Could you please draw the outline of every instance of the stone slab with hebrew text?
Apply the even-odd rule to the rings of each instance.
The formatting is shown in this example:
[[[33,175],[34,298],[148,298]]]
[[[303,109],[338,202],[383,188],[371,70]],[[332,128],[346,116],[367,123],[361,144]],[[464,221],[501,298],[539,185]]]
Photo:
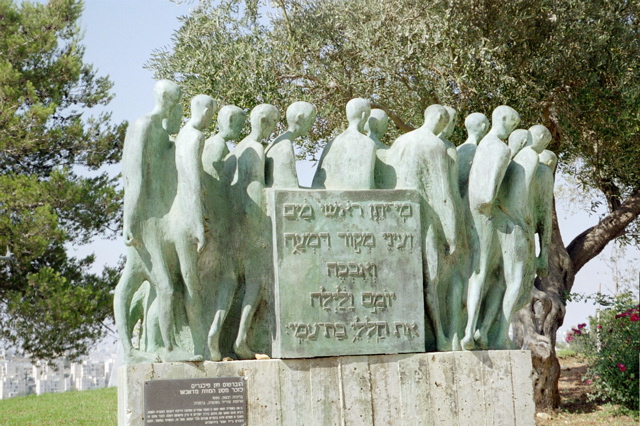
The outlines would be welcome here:
[[[420,239],[420,206],[417,193],[406,190],[346,191],[310,190],[286,191],[274,190],[269,192],[269,208],[273,223],[274,246],[276,335],[273,347],[273,357],[280,358],[317,357],[324,356],[421,352],[425,350],[424,309],[422,278],[422,259]]]

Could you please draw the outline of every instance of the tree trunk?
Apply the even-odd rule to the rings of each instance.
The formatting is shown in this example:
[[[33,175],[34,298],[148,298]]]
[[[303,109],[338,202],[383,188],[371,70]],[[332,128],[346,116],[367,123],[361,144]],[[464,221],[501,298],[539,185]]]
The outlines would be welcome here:
[[[535,371],[534,390],[534,397],[537,410],[542,411],[559,407],[560,399],[558,384],[560,368],[555,352],[556,332],[563,323],[565,314],[566,296],[572,289],[576,273],[589,261],[599,254],[610,241],[623,234],[627,226],[640,215],[640,190],[636,190],[626,198],[624,202],[596,225],[586,230],[578,236],[565,248],[560,234],[554,203],[552,241],[549,256],[549,274],[545,279],[536,278],[531,303],[515,314],[513,324],[514,340],[521,348],[531,350],[533,367]]]

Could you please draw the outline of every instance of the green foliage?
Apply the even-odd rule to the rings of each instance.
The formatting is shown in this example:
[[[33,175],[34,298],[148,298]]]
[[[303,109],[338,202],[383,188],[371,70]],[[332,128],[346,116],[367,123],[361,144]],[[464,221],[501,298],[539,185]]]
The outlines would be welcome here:
[[[8,426],[36,425],[113,425],[117,424],[117,388],[110,388],[87,391],[76,391],[60,393],[50,393],[37,396],[33,395],[0,400],[0,424]]]
[[[590,317],[590,325],[587,329],[586,324],[580,324],[569,333],[566,339],[572,349],[586,356],[589,364],[588,381],[592,383],[596,391],[594,396],[619,404],[637,413],[639,409],[638,385],[640,376],[638,357],[640,353],[640,305],[634,303],[630,294],[624,294],[617,298],[613,306],[600,312],[599,317]]]
[[[90,65],[84,63],[79,19],[83,6],[80,0],[50,0],[47,4],[0,0],[0,99],[0,243],[0,247],[10,247],[16,260],[0,263],[0,338],[38,358],[49,359],[64,355],[74,358],[86,353],[91,344],[104,334],[104,322],[110,318],[111,292],[117,281],[117,269],[108,268],[100,275],[89,273],[94,256],[78,259],[67,256],[66,247],[73,244],[85,244],[97,235],[107,233],[113,235],[119,227],[121,198],[116,181],[98,170],[102,166],[119,161],[126,124],[112,125],[108,112],[92,118],[86,116],[86,109],[110,102],[111,81],[104,77],[98,77]]]
[[[582,185],[601,189],[610,205],[640,186],[640,176],[637,165],[640,160],[640,40],[639,29],[640,1],[602,0],[588,1],[520,0],[505,2],[395,0],[380,2],[361,0],[280,0],[269,2],[277,9],[271,9],[257,0],[202,1],[189,16],[182,18],[183,25],[174,35],[175,46],[157,51],[148,65],[159,77],[175,79],[185,87],[186,97],[201,92],[248,109],[261,102],[275,103],[282,111],[294,100],[308,100],[318,105],[319,117],[310,140],[304,142],[309,154],[317,152],[318,143],[344,128],[344,104],[355,96],[370,98],[376,106],[388,111],[402,132],[421,124],[423,112],[430,103],[453,105],[463,117],[476,110],[490,116],[492,109],[505,102],[520,111],[524,127],[537,123],[548,125],[555,137],[551,148],[560,154],[566,171],[576,174]],[[386,140],[392,141],[399,132],[393,129]],[[462,133],[454,140],[463,141]]]

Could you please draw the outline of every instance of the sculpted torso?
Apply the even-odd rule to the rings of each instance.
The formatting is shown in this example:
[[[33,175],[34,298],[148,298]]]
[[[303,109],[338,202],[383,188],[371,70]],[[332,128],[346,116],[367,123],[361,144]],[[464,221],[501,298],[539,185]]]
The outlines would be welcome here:
[[[283,139],[274,144],[270,145],[265,151],[265,170],[266,186],[276,188],[298,188],[298,183],[297,174],[295,165],[296,161],[293,143],[290,139]]]
[[[532,213],[530,207],[529,195],[531,191],[538,164],[538,155],[532,148],[526,147],[521,150],[518,153],[510,163],[505,173],[504,179],[499,191],[497,205],[512,221],[528,229],[532,229]]]
[[[204,138],[201,132],[189,126],[185,126],[179,134],[176,140],[176,164],[178,175],[178,182],[177,195],[172,210],[172,218],[176,225],[181,228],[193,238],[204,241],[204,200],[201,180],[202,172],[201,156]]]
[[[219,135],[213,135],[205,141],[202,156],[202,164],[205,172],[213,178],[220,180],[222,174],[224,162],[224,158],[229,154],[229,150],[224,139]]]
[[[241,141],[235,148],[231,154],[235,158],[236,164],[235,174],[231,183],[231,188],[238,200],[247,209],[253,204],[262,208],[263,202],[263,196],[262,191],[264,187],[264,148],[260,143],[248,137]]]
[[[325,157],[323,163],[326,175],[324,184],[326,189],[372,189],[374,186],[374,170],[376,158],[375,151],[375,143],[369,138],[354,129],[348,129],[337,137],[334,140],[329,151]]]
[[[478,213],[489,214],[497,195],[499,187],[503,179],[509,164],[511,152],[507,145],[501,140],[490,133],[481,141],[476,150],[473,163],[470,170],[469,178],[468,193],[469,205],[472,213]]]

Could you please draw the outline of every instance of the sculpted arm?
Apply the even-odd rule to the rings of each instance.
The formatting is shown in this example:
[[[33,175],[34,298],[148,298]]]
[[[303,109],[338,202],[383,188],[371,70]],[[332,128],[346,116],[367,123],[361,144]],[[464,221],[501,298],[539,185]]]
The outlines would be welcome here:
[[[247,189],[247,195],[257,208],[263,209],[264,205],[263,195],[263,191],[265,187],[265,157],[264,150],[261,146],[253,150],[257,155],[251,157],[251,163],[247,169],[251,171],[251,177]],[[250,209],[250,206],[245,206],[245,209]]]
[[[149,124],[144,119],[140,119],[133,124],[129,129],[126,135],[123,149],[122,170],[124,183],[123,236],[127,246],[133,245],[138,238],[137,232],[140,210],[143,207],[140,202],[145,177],[143,172],[145,168],[144,164],[145,152],[145,145],[149,136]]]
[[[440,182],[438,186],[434,185],[434,189],[437,188],[437,192],[431,197],[433,199],[432,206],[440,219],[449,248],[450,254],[455,252],[458,243],[457,239],[458,233],[457,225],[460,219],[458,215],[457,202],[459,198],[457,168],[453,176],[451,164],[450,154],[448,151],[444,156],[437,156],[441,159],[435,162],[435,158],[431,160],[432,167],[437,168],[431,176],[440,176]]]
[[[510,151],[508,147],[500,142],[501,145],[497,144],[493,147],[489,147],[481,145],[477,148],[475,157],[471,167],[469,182],[469,193],[470,207],[483,214],[488,214],[498,194],[498,191],[510,162]]]
[[[201,134],[191,142],[185,155],[177,165],[178,169],[178,176],[183,179],[181,186],[185,194],[184,203],[185,201],[184,211],[189,213],[195,236],[198,242],[198,252],[204,247],[205,239],[204,210],[204,193],[202,183],[203,166],[201,160],[201,149],[204,139]]]

